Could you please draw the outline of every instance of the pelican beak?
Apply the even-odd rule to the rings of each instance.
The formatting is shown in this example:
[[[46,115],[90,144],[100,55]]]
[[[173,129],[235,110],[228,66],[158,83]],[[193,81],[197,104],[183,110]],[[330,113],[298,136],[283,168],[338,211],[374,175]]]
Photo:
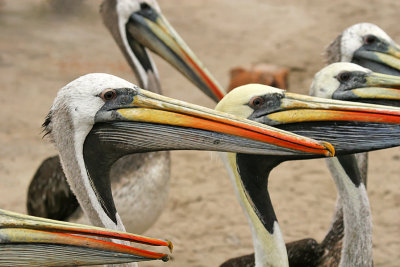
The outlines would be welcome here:
[[[400,109],[395,107],[384,106],[320,98],[290,93],[285,93],[279,96],[279,103],[273,107],[260,108],[248,118],[256,121],[277,127],[284,130],[289,131],[312,138],[325,141],[333,144],[337,155],[361,152],[391,147],[400,145]]]
[[[100,142],[114,142],[113,146],[118,147],[123,151],[123,145],[115,144],[120,140],[123,132],[124,144],[129,144],[130,153],[166,150],[198,150],[221,151],[254,154],[316,154],[330,156],[334,155],[334,150],[330,144],[323,143],[228,114],[166,97],[138,88],[129,97],[123,92],[117,98],[100,109],[95,119],[95,124],[91,133],[99,136]],[[109,124],[101,124],[106,121]]]
[[[354,88],[350,90],[337,90],[333,95],[334,99],[366,102],[376,104],[385,104],[393,106],[400,106],[400,77],[398,76],[389,75],[378,73],[372,72],[367,74],[362,78],[362,82],[363,86],[359,88]]]
[[[389,74],[398,75],[400,74],[400,46],[393,42],[388,43],[383,43],[378,47],[375,48],[374,51],[368,50],[362,47],[355,51],[353,57],[353,63],[366,62],[370,62],[365,64],[360,64],[368,68],[370,68],[377,72],[385,73]],[[374,65],[368,65],[372,63]]]
[[[217,102],[226,94],[222,88],[203,65],[165,18],[162,14],[158,12],[147,4],[142,4],[139,11],[132,13],[126,26],[126,29],[130,46],[135,52],[135,54],[143,54],[140,47],[146,47],[163,58],[179,71],[207,95]],[[141,60],[140,55],[137,59]]]
[[[6,266],[1,263],[7,263],[7,266],[14,266],[20,264],[26,264],[23,266],[72,266],[106,264],[114,264],[152,260],[159,260],[168,261],[169,255],[133,247],[129,245],[124,245],[98,239],[92,237],[123,240],[136,243],[142,246],[165,246],[172,250],[172,244],[170,241],[150,238],[96,227],[64,222],[24,215],[0,209],[0,266]]]

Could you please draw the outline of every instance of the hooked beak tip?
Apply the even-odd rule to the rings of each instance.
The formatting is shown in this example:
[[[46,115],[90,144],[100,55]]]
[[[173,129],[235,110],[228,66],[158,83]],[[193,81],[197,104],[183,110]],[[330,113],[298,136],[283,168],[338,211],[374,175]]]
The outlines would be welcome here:
[[[335,155],[335,150],[333,146],[333,145],[328,142],[324,141],[321,141],[321,143],[325,146],[327,150],[325,154],[326,156],[330,157],[334,157]]]
[[[173,250],[173,244],[170,240],[166,240],[168,244],[168,246],[166,246],[170,249],[169,250],[171,254]]]

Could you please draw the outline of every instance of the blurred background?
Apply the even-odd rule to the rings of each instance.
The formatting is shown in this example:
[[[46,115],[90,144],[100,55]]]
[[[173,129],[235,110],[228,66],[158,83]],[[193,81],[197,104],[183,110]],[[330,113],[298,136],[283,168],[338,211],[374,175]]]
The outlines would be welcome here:
[[[58,90],[67,83],[81,75],[92,72],[102,72],[114,74],[135,83],[134,76],[111,36],[102,24],[98,11],[101,1],[61,0],[0,0],[0,208],[26,213],[25,206],[27,187],[36,169],[43,159],[56,153],[48,139],[42,139],[41,126]],[[306,94],[315,72],[324,66],[322,51],[341,31],[355,23],[364,22],[376,23],[396,41],[400,42],[399,1],[363,1],[271,0],[199,0],[193,1],[171,0],[159,0],[162,11],[172,25],[223,86],[229,85],[229,70],[234,67],[256,62],[272,63],[289,69],[289,91]],[[146,234],[171,239],[175,246],[172,260],[168,263],[158,262],[145,263],[140,266],[217,266],[228,258],[252,252],[251,235],[245,218],[235,198],[232,186],[218,156],[208,152],[179,151],[172,153],[172,176],[169,202],[161,218]],[[312,236],[320,241],[328,229],[335,205],[336,191],[323,160],[287,162],[274,170],[270,182],[271,196],[286,242]],[[374,266],[394,267],[400,264],[400,180],[399,174],[400,150],[396,148],[371,153],[368,191],[373,212],[374,232]],[[155,56],[165,95],[213,108],[213,103],[169,65]]]

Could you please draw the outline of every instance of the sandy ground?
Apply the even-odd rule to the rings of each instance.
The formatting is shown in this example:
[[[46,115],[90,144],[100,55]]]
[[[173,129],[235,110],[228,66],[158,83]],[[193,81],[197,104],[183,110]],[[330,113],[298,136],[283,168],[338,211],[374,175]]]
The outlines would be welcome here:
[[[26,188],[37,167],[45,157],[55,154],[53,146],[41,137],[41,125],[58,89],[76,77],[91,72],[107,72],[135,82],[134,77],[113,40],[102,24],[97,11],[100,0],[87,3],[76,15],[66,16],[56,15],[41,1],[3,1],[0,6],[0,183],[0,207],[14,211],[25,212]],[[378,24],[400,43],[400,28],[398,24],[399,1],[334,1],[326,2],[307,0],[292,1],[284,0],[255,1],[205,0],[190,1],[160,0],[160,4],[166,17],[221,83],[228,85],[228,72],[231,67],[252,62],[270,62],[291,68],[290,91],[306,93],[314,73],[323,66],[321,51],[344,28],[355,23],[366,21]],[[251,238],[246,220],[235,198],[229,179],[218,157],[208,152],[172,152],[172,175],[170,197],[165,212],[147,234],[171,239],[175,245],[173,260],[165,264],[161,262],[145,263],[140,266],[217,266],[226,259],[253,251]],[[287,162],[273,171],[270,184],[270,192],[286,241],[309,237],[321,240],[328,228],[334,206],[335,189],[323,160]],[[373,152],[370,157],[370,181],[368,191],[372,207],[374,224],[374,250],[375,266],[400,266],[400,182],[397,175],[400,149]],[[210,107],[214,104],[167,64],[156,58],[165,95]]]

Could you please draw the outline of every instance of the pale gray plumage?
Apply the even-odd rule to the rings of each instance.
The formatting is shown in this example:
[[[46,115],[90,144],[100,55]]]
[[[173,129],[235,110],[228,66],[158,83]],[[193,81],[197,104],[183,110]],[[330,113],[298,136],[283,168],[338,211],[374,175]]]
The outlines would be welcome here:
[[[341,44],[342,34],[339,34],[328,46],[325,50],[324,55],[327,65],[335,62],[340,62],[341,60]]]
[[[344,233],[342,249],[341,249],[339,266],[345,267],[346,266],[373,266],[372,247],[372,222],[371,211],[367,194],[366,189],[363,183],[356,186],[343,168],[337,158],[326,159],[330,171],[335,182],[338,193],[338,202],[343,211],[341,218],[343,218]],[[321,262],[321,266],[326,266],[325,262]]]

